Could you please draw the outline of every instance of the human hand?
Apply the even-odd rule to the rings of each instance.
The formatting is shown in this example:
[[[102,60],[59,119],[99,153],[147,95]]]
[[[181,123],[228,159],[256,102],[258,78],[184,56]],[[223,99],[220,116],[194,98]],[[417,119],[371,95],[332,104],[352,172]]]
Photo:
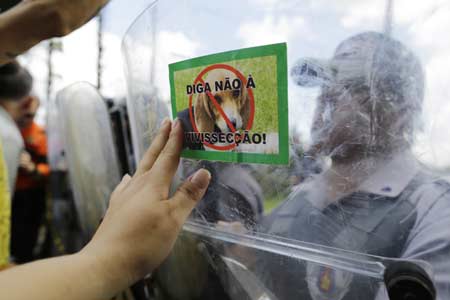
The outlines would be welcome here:
[[[141,162],[136,173],[133,177],[126,176],[112,194],[109,207],[99,228],[92,240],[79,254],[85,256],[94,257],[100,267],[100,276],[107,276],[109,284],[129,286],[152,271],[167,257],[173,246],[177,236],[190,212],[204,195],[211,177],[210,173],[203,169],[198,171],[179,187],[174,196],[169,199],[169,188],[178,166],[182,147],[182,137],[183,131],[179,121],[175,121],[171,127],[171,121],[165,120],[160,131]]]
[[[31,156],[27,151],[23,151],[20,156],[20,168],[26,172],[30,174],[35,172],[36,170],[36,166],[32,160]]]

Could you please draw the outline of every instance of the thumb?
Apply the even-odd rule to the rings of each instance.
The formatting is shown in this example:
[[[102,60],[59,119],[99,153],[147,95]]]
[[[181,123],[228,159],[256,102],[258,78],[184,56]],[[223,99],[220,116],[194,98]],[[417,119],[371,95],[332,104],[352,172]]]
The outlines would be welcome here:
[[[198,202],[204,195],[210,182],[211,175],[208,171],[204,169],[200,169],[192,176],[179,187],[177,191],[174,195],[169,201],[173,207],[173,211],[177,219],[182,223],[187,219],[191,212]]]

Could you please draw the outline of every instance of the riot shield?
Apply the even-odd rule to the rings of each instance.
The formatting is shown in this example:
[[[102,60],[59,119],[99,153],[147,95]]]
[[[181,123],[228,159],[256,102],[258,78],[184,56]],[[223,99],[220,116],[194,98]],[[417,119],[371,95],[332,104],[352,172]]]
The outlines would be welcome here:
[[[49,188],[51,201],[46,209],[49,214],[50,224],[50,233],[52,237],[54,249],[57,254],[61,255],[78,251],[83,245],[80,234],[79,223],[74,207],[74,202],[71,187],[69,182],[66,157],[66,152],[61,128],[60,113],[60,109],[55,98],[47,106],[47,123],[48,149],[48,158],[51,171],[50,176]]]
[[[76,211],[85,241],[92,237],[98,226],[106,210],[110,196],[115,187],[120,181],[120,170],[109,117],[106,104],[95,88],[88,83],[77,83],[66,88],[58,93],[56,101],[58,116],[59,133],[62,139],[54,142],[62,143],[74,199]],[[53,151],[58,151],[59,145],[55,143]],[[57,154],[55,160],[52,164],[57,164]]]
[[[197,57],[260,45],[286,42],[288,66],[289,164],[285,166],[218,162],[183,159],[174,182],[174,187],[200,167],[207,168],[212,174],[212,181],[207,193],[187,223],[170,257],[153,275],[156,299],[444,299],[450,298],[450,236],[444,231],[450,224],[450,186],[447,180],[450,150],[447,126],[450,106],[445,100],[450,90],[444,70],[449,67],[450,43],[441,38],[450,27],[448,3],[440,1],[417,4],[405,1],[349,1],[337,4],[333,1],[229,1],[220,3],[200,0],[180,1],[155,1],[132,24],[122,42],[129,94],[128,102],[137,162],[155,135],[161,120],[174,106],[169,100],[174,97],[169,80],[169,65]]]

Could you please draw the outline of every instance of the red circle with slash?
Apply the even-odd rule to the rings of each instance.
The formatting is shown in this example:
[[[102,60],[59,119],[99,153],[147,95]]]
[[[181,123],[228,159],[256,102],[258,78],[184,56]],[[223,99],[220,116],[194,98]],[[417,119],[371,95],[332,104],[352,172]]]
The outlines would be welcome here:
[[[247,80],[241,72],[234,68],[228,65],[224,64],[215,64],[209,66],[200,72],[194,82],[194,86],[198,83],[204,84],[202,77],[210,71],[217,69],[224,69],[232,72],[239,78],[243,85],[247,86]],[[250,113],[249,120],[245,128],[246,131],[250,131],[253,125],[255,111],[254,96],[252,88],[247,88],[250,104]],[[232,130],[233,134],[236,130],[227,116],[215,99],[211,92],[207,92],[208,97],[220,114],[224,119],[228,126]],[[223,151],[231,150],[237,147],[236,143],[230,145],[224,146],[219,146],[205,142],[201,142],[206,146],[213,149]],[[191,123],[195,132],[200,134],[197,127],[195,122],[193,109],[192,102],[193,94],[191,94],[189,100],[189,114]]]

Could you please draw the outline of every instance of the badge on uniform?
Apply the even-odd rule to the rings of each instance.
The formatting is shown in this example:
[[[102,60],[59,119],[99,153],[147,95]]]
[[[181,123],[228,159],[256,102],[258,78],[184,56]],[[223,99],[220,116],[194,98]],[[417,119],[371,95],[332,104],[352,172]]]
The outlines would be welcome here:
[[[346,294],[353,277],[351,273],[344,271],[335,269],[327,266],[323,266],[311,263],[308,263],[307,268],[307,280],[308,286],[312,299],[317,300],[339,300],[343,298]]]

